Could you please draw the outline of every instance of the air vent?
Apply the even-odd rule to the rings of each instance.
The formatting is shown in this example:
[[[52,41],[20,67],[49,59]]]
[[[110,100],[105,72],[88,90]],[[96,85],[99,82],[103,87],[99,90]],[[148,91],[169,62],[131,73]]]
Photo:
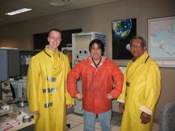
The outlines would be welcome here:
[[[51,3],[50,1],[49,5],[56,6],[62,6],[67,5],[67,4],[69,0],[64,0],[66,1],[62,0],[51,0]]]

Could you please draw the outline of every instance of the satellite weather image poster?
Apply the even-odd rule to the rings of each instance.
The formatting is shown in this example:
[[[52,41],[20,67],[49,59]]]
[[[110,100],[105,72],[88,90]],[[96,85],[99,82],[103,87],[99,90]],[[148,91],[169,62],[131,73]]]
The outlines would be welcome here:
[[[132,54],[130,52],[130,48],[129,44],[132,37],[136,35],[136,18],[131,18],[133,19],[128,19],[118,20],[112,21],[112,58],[115,59],[130,59],[132,58]]]

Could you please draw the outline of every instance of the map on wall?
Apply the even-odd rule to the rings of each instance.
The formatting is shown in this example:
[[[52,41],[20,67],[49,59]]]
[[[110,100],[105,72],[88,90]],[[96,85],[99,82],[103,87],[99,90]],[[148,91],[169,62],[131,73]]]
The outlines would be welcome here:
[[[149,54],[152,58],[156,60],[160,67],[175,67],[175,16],[173,17],[166,17],[162,18],[148,19],[148,45],[149,49],[148,50]]]

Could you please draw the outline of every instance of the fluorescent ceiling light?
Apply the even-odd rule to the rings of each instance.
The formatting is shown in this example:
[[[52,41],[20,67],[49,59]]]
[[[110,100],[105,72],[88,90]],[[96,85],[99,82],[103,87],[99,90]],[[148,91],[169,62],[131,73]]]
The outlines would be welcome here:
[[[26,12],[31,10],[33,9],[27,8],[24,8],[20,9],[6,13],[4,14],[7,15],[15,15]]]

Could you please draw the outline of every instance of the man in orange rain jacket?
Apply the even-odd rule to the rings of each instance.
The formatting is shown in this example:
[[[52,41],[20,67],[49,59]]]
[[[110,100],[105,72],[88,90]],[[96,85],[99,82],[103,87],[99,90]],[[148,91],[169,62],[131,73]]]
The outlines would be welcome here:
[[[91,41],[89,45],[89,49],[91,56],[75,65],[75,66],[71,71],[68,76],[67,90],[71,95],[72,97],[77,99],[80,100],[82,99],[83,106],[84,112],[84,131],[95,131],[95,125],[96,115],[98,115],[98,118],[103,131],[109,131],[111,130],[110,125],[111,114],[112,104],[112,99],[117,98],[121,92],[122,91],[123,81],[123,75],[122,73],[116,64],[111,60],[107,59],[107,57],[102,56],[102,55],[104,51],[104,45],[101,40],[97,39],[95,39]],[[76,81],[80,78],[82,82],[82,94],[77,90]]]

